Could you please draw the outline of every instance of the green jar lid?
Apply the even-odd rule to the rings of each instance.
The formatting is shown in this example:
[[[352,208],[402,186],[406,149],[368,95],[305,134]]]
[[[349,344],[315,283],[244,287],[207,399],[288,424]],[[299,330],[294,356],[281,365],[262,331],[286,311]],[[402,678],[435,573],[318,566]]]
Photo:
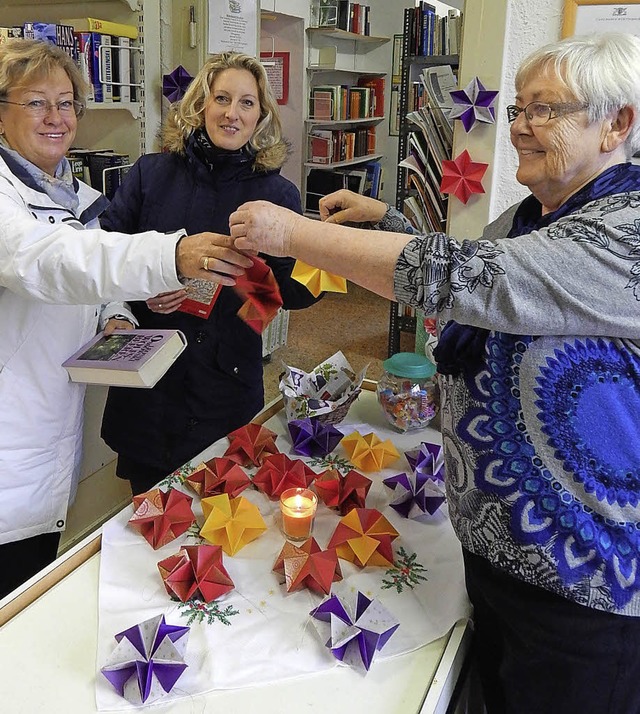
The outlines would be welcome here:
[[[423,379],[431,377],[435,374],[436,368],[434,364],[425,356],[411,352],[401,352],[394,355],[383,362],[383,367],[387,372],[400,377],[414,379]]]

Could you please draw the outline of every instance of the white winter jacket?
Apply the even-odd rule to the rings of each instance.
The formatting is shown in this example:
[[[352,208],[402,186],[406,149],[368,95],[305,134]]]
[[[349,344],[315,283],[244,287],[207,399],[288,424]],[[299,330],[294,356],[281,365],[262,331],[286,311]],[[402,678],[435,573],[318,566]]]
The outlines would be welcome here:
[[[61,363],[96,334],[101,303],[145,298],[181,287],[175,268],[175,246],[183,231],[170,234],[148,232],[132,236],[99,230],[97,216],[105,199],[96,191],[81,183],[78,189],[80,204],[76,214],[55,204],[47,195],[39,191],[27,176],[17,177],[0,157],[0,544],[64,529],[70,494],[75,491],[81,456],[84,386],[70,382]],[[123,311],[110,307],[111,314]]]

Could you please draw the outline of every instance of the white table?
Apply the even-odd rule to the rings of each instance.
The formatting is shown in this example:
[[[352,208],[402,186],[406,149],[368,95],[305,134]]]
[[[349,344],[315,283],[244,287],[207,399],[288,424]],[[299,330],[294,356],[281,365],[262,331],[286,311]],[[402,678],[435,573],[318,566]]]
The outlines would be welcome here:
[[[98,619],[99,535],[88,538],[0,604],[0,649],[0,710],[9,714],[44,712],[51,714],[88,714],[96,711],[95,689]],[[303,712],[365,714],[433,713],[445,714],[469,646],[470,632],[467,622],[459,622],[446,636],[415,651],[386,661],[384,668],[376,668],[375,676],[364,676],[352,669],[340,667],[312,676],[251,688],[217,691],[168,704],[153,705],[145,709],[152,712],[193,714],[220,712],[227,714],[297,714]],[[276,401],[264,410],[260,420],[264,422],[281,407]]]

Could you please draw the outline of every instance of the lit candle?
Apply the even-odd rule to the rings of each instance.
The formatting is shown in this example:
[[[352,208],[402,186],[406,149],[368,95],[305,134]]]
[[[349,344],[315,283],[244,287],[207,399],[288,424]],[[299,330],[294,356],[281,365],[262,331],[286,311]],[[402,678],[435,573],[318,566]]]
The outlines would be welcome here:
[[[292,488],[284,490],[280,498],[280,507],[282,515],[282,528],[286,537],[292,540],[304,540],[310,537],[314,518],[317,506],[317,497],[312,491],[302,488]]]

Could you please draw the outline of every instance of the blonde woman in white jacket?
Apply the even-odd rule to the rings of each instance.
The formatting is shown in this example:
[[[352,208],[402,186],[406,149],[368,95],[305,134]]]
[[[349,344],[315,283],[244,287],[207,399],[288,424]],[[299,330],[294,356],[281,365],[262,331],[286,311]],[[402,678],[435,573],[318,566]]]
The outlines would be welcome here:
[[[95,334],[98,327],[130,326],[133,319],[122,300],[146,298],[182,288],[181,277],[200,277],[231,286],[251,261],[230,247],[230,237],[211,233],[185,236],[183,230],[166,235],[150,231],[132,236],[101,231],[97,219],[108,203],[101,194],[73,178],[65,155],[75,137],[77,122],[84,112],[85,87],[72,59],[56,47],[41,41],[15,40],[0,48],[0,599],[55,558],[68,507],[74,495],[81,453],[84,386],[70,382],[61,363]]]

